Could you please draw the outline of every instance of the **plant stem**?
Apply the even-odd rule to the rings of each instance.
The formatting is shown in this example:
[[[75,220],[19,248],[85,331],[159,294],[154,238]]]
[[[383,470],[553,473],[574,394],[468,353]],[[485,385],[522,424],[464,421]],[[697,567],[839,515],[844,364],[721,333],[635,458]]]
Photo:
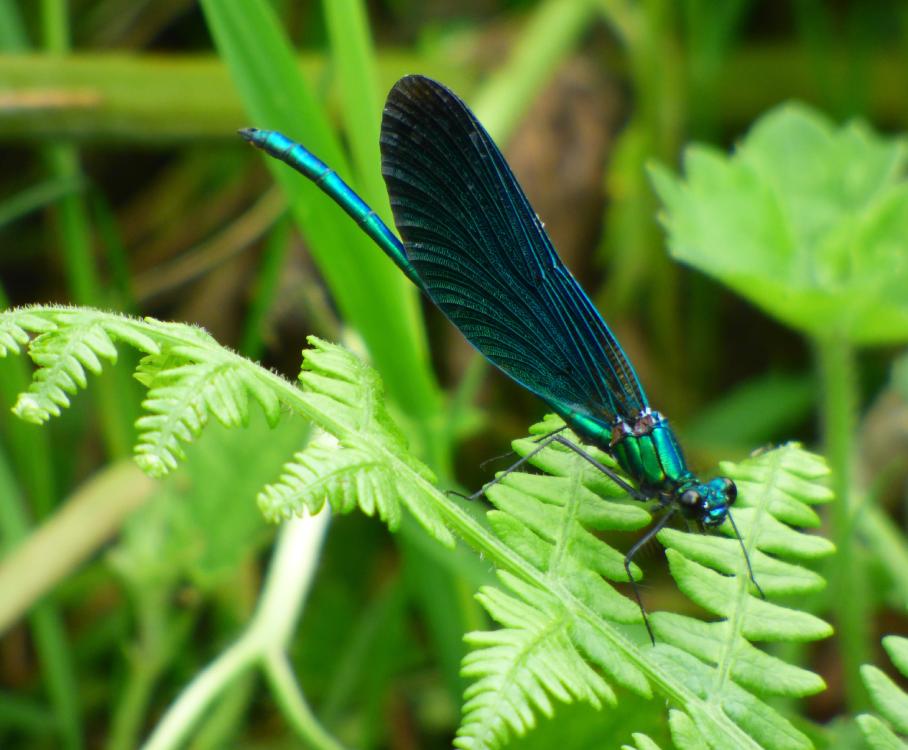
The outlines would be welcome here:
[[[134,590],[138,628],[138,642],[129,653],[129,674],[119,695],[112,716],[110,733],[105,746],[106,750],[125,750],[136,747],[148,712],[148,708],[161,675],[171,661],[174,655],[186,642],[188,634],[196,619],[191,611],[176,613],[167,601],[173,592],[167,583],[149,589]]]
[[[299,688],[285,652],[274,652],[266,657],[262,666],[277,700],[287,718],[296,730],[299,736],[308,742],[307,746],[320,750],[343,750],[343,746],[333,738],[317,720]]]
[[[863,709],[869,704],[860,674],[860,666],[870,659],[868,625],[869,617],[864,560],[854,541],[853,466],[857,403],[858,399],[854,350],[848,342],[840,338],[830,337],[817,343],[818,364],[823,385],[822,408],[822,425],[825,447],[832,474],[833,489],[836,495],[832,518],[832,538],[837,548],[829,587],[835,591],[834,611],[844,668],[844,687],[847,701],[852,712]]]
[[[223,653],[205,669],[199,672],[170,708],[143,747],[147,750],[162,750],[180,747],[193,727],[200,719],[202,714],[223,690],[241,674],[251,667],[256,657],[255,645],[250,639],[243,637]]]
[[[257,664],[261,665],[271,681],[278,703],[287,713],[288,719],[307,747],[323,750],[337,750],[338,746],[318,723],[308,710],[297,685],[275,661],[282,657],[296,627],[306,596],[314,578],[322,541],[326,533],[330,514],[325,510],[314,516],[290,521],[283,526],[275,546],[274,555],[256,612],[248,627],[238,640],[196,676],[175,701],[143,747],[147,750],[167,750],[180,747],[211,703],[244,672]]]
[[[9,541],[23,540],[5,556],[0,564],[0,634],[4,631],[37,601],[117,533],[128,516],[151,496],[155,484],[130,461],[110,465],[81,486],[61,508],[39,528],[28,535],[24,510],[13,503],[4,504],[6,514],[15,512],[18,526],[15,530],[1,529]]]

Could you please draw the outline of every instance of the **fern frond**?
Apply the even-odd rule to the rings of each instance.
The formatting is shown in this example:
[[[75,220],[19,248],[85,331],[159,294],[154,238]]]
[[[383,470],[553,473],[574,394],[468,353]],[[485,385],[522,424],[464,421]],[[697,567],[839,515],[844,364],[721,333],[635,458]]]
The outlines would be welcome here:
[[[464,719],[454,745],[470,750],[504,744],[511,732],[523,734],[535,725],[534,709],[550,717],[554,710],[551,697],[561,701],[586,700],[598,709],[604,701],[614,705],[616,700],[614,692],[600,675],[592,669],[573,643],[570,636],[571,619],[555,597],[508,574],[501,573],[502,582],[517,596],[513,596],[493,587],[484,587],[477,596],[485,608],[504,627],[494,631],[469,634],[467,641],[477,649],[464,658],[463,674],[476,680],[465,692]]]
[[[354,510],[359,502],[361,509],[369,516],[377,511],[380,518],[393,530],[399,525],[401,513],[390,467],[368,451],[357,448],[340,448],[334,440],[330,446],[316,440],[310,442],[305,449],[295,454],[292,461],[285,465],[283,474],[279,482],[268,486],[259,494],[259,506],[266,519],[275,522],[308,512],[317,514],[328,500],[334,512],[345,513]]]
[[[622,555],[597,534],[641,529],[651,519],[643,506],[622,496],[608,479],[564,446],[552,445],[532,460],[552,476],[510,475],[487,493],[493,505],[486,527],[433,487],[431,473],[411,455],[384,407],[380,381],[372,370],[343,349],[311,338],[298,388],[220,346],[201,329],[71,308],[31,308],[0,313],[0,354],[19,351],[33,335],[29,350],[39,367],[22,414],[44,419],[58,412],[91,372],[116,356],[115,342],[125,342],[145,353],[136,376],[149,388],[138,459],[152,472],[168,470],[181,457],[183,447],[212,417],[228,425],[243,424],[255,399],[273,422],[283,406],[300,413],[335,439],[336,445],[319,440],[290,461],[281,480],[261,494],[262,507],[273,517],[318,509],[327,500],[338,512],[358,507],[395,525],[406,507],[438,541],[451,545],[453,529],[498,568],[503,589],[484,589],[480,599],[504,630],[469,636],[475,648],[464,666],[478,680],[471,689],[458,744],[475,749],[500,747],[510,734],[527,731],[537,713],[550,714],[557,702],[584,700],[596,706],[615,701],[616,685],[646,696],[657,694],[670,705],[669,724],[677,747],[808,748],[809,740],[762,700],[763,696],[808,694],[823,687],[820,678],[760,652],[752,641],[807,640],[827,635],[829,627],[811,615],[753,597],[737,539],[663,531],[660,535],[679,587],[718,619],[709,623],[664,612],[651,615],[658,646],[650,648],[636,603],[613,586],[625,581]],[[790,445],[723,468],[738,483],[740,501],[734,512],[756,575],[770,598],[810,592],[823,583],[801,563],[831,551],[828,542],[790,527],[817,524],[812,505],[829,500],[829,491],[819,482],[826,470],[822,460]],[[524,454],[538,445],[520,440],[514,446]],[[551,419],[536,430],[549,432],[561,423]],[[610,457],[593,450],[599,460],[614,466]]]
[[[879,713],[880,717],[870,714],[858,715],[857,721],[868,744],[875,750],[905,750],[908,746],[908,694],[880,669],[871,665],[864,665],[861,669],[862,677],[873,704]],[[908,638],[896,636],[887,636],[881,642],[896,667],[903,676],[908,678]]]
[[[173,365],[175,354],[167,355],[168,366],[157,367],[158,356],[146,357],[140,367],[144,379],[156,371],[149,381],[149,393],[142,405],[148,414],[138,419],[139,441],[136,448],[136,460],[143,469],[153,476],[159,476],[174,468],[184,455],[182,447],[198,435],[211,415],[226,427],[238,427],[247,423],[249,415],[249,395],[256,397],[271,424],[279,417],[279,404],[273,392],[255,387],[255,378],[232,362],[207,357],[202,361]],[[188,352],[184,349],[181,353],[201,357],[201,352]]]
[[[5,311],[0,314],[0,357],[5,357],[10,353],[19,354],[23,347],[27,346],[31,339],[31,335],[45,333],[56,329],[56,323],[44,316],[31,313],[27,307],[16,311]]]
[[[145,353],[135,375],[150,390],[143,406],[149,413],[138,420],[140,441],[136,449],[137,462],[149,473],[158,477],[173,468],[183,455],[182,445],[193,439],[212,416],[226,426],[244,425],[249,415],[249,396],[258,401],[272,425],[280,414],[280,398],[260,369],[223,348],[207,333],[195,326],[129,318],[125,316],[86,309],[59,307],[33,307],[0,312],[0,356],[19,352],[24,345],[37,368],[28,390],[20,395],[13,412],[27,421],[43,423],[69,405],[71,396],[87,385],[87,373],[99,374],[103,361],[116,362],[116,343],[125,343]]]
[[[147,472],[157,477],[173,469],[184,455],[185,445],[194,440],[212,417],[230,428],[242,425],[248,420],[251,399],[260,405],[270,423],[277,422],[282,406],[295,410],[338,440],[336,449],[317,443],[299,453],[287,466],[281,480],[261,493],[262,510],[271,518],[283,518],[306,509],[314,513],[327,499],[339,513],[357,506],[369,514],[377,513],[392,529],[399,524],[403,507],[410,511],[434,538],[449,546],[454,542],[440,508],[444,504],[432,485],[433,477],[427,468],[408,453],[406,442],[384,407],[381,381],[373,370],[345,350],[312,338],[313,348],[305,353],[300,389],[221,346],[199,327],[75,308],[37,307],[0,311],[0,357],[26,348],[37,367],[31,387],[20,397],[15,410],[20,417],[39,423],[59,414],[76,391],[87,384],[87,372],[99,373],[103,360],[116,361],[118,342],[129,344],[145,354],[134,375],[149,391],[142,405],[146,413],[138,419],[139,441],[135,450],[137,463]]]
[[[376,513],[394,530],[400,523],[402,504],[434,538],[449,546],[455,542],[438,509],[436,498],[426,490],[434,478],[427,468],[408,453],[405,439],[391,419],[385,406],[381,381],[374,371],[346,350],[310,336],[312,348],[304,352],[304,367],[299,379],[303,389],[301,398],[315,412],[327,416],[319,424],[337,439],[336,446],[315,441],[285,465],[282,478],[259,493],[258,502],[265,516],[275,520],[304,512],[317,513],[327,500],[335,512],[348,512],[357,506],[370,516]]]
[[[621,750],[661,750],[659,746],[653,740],[643,733],[633,733],[634,745],[623,745]]]
[[[97,375],[102,369],[101,359],[114,363],[118,357],[114,341],[123,340],[147,352],[158,352],[157,345],[149,338],[122,325],[110,315],[94,311],[71,308],[55,308],[48,312],[35,307],[21,310],[5,311],[0,318],[0,357],[10,352],[18,353],[29,340],[31,332],[39,334],[28,344],[29,355],[38,367],[28,390],[21,394],[13,410],[16,415],[29,422],[40,424],[60,414],[61,409],[69,406],[71,396],[87,384],[86,370]]]
[[[625,626],[642,620],[636,602],[617,592],[610,582],[625,583],[624,556],[592,532],[641,529],[650,519],[642,505],[619,496],[614,484],[567,448],[553,444],[533,458],[533,463],[556,477],[511,473],[486,493],[494,507],[487,516],[498,537],[546,582],[521,599],[546,617],[557,611],[565,639],[547,644],[547,659],[569,661],[579,654],[605,678],[646,696],[656,684],[674,706],[669,722],[678,747],[760,747],[809,748],[809,740],[757,696],[806,695],[824,689],[820,677],[761,652],[752,641],[822,639],[832,630],[815,616],[753,597],[739,540],[667,529],[659,534],[680,590],[720,618],[712,623],[668,613],[650,615],[658,646],[649,649],[647,640],[630,641]],[[815,591],[824,580],[798,563],[831,551],[829,542],[792,529],[786,522],[806,525],[818,521],[809,506],[830,500],[830,491],[818,482],[827,472],[823,461],[792,444],[736,464],[723,465],[723,472],[738,482],[740,502],[734,511],[758,580],[770,597]],[[464,748],[497,748],[504,744],[509,730],[520,734],[532,725],[527,712],[552,708],[531,699],[541,691],[560,700],[597,700],[612,691],[583,691],[584,679],[572,690],[547,691],[546,684],[518,658],[519,650],[489,652],[481,647],[465,661],[465,668],[483,677],[470,691],[460,735]],[[495,607],[487,607],[491,616],[506,627],[510,644],[522,642],[514,631],[527,623],[522,639],[530,639],[540,623],[524,612],[518,620],[501,621]],[[510,690],[508,701],[497,700],[492,674],[504,675],[521,690]],[[517,441],[514,448],[523,455],[537,447],[533,441]],[[547,434],[561,425],[549,420],[532,432]],[[537,605],[553,595],[559,599],[557,607]],[[486,636],[470,635],[470,643],[483,644]],[[600,452],[595,457],[614,466],[610,458]]]

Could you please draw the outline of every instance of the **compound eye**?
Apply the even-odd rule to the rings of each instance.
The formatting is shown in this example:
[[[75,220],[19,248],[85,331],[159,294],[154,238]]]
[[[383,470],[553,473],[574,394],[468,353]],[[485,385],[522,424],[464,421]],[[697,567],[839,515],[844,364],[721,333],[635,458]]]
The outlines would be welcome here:
[[[725,478],[725,495],[729,503],[730,504],[734,502],[737,496],[737,489],[735,483],[731,479]]]
[[[691,489],[687,490],[680,496],[680,503],[686,507],[693,508],[699,504],[701,500],[700,494],[696,490]]]

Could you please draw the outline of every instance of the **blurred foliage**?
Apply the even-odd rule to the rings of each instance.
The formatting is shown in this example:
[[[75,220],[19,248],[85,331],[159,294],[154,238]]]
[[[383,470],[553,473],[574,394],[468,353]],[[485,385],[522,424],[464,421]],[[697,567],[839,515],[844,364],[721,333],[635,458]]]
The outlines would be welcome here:
[[[318,191],[279,168],[280,195],[256,155],[233,135],[241,125],[280,126],[312,147],[383,212],[375,139],[384,92],[404,72],[431,74],[462,94],[503,147],[562,254],[625,344],[655,405],[671,416],[696,467],[794,437],[826,450],[838,499],[826,519],[840,553],[824,570],[833,585],[809,601],[811,612],[832,614],[839,635],[828,649],[786,651],[785,659],[821,673],[830,688],[806,706],[781,700],[776,706],[822,747],[850,746],[854,711],[876,708],[859,720],[869,741],[889,741],[881,699],[898,694],[875,683],[869,701],[859,668],[872,661],[898,680],[879,646],[879,634],[908,631],[907,365],[895,348],[903,344],[908,303],[904,148],[908,14],[898,0],[819,2],[619,0],[389,0],[250,4],[100,0],[0,1],[0,305],[70,303],[196,323],[224,343],[295,379],[305,338],[313,332],[368,354],[387,384],[392,415],[444,486],[478,487],[490,475],[480,462],[505,450],[543,410],[541,405],[477,361],[436,312],[421,305],[407,283]],[[187,683],[230,644],[255,610],[275,531],[258,517],[253,496],[306,441],[306,427],[284,419],[273,432],[257,418],[247,430],[207,429],[176,473],[152,489],[128,475],[98,505],[98,524],[68,531],[87,552],[0,639],[0,748],[134,747]],[[448,747],[459,719],[463,633],[489,626],[472,594],[489,579],[488,566],[467,551],[438,548],[405,519],[397,536],[355,515],[334,521],[290,658],[320,724],[349,747]],[[0,544],[7,555],[132,451],[142,392],[130,376],[136,361],[125,352],[59,419],[40,429],[9,412],[29,380],[23,359],[0,359]],[[618,712],[570,706],[513,745],[650,746],[669,747],[686,729],[662,704],[625,693]],[[284,747],[295,740],[280,711],[250,678],[210,708],[192,746]],[[684,610],[671,579],[655,577],[645,595],[658,609]],[[657,224],[661,197],[669,239]],[[646,171],[656,163],[657,190]],[[289,213],[303,234],[288,231]]]
[[[908,181],[904,180],[908,144],[881,139],[859,123],[839,130],[818,113],[793,104],[765,115],[728,160],[714,149],[688,148],[683,159],[686,182],[683,186],[663,169],[654,170],[654,180],[665,207],[670,246],[675,257],[717,277],[726,285],[791,326],[819,338],[842,337],[857,343],[899,343],[908,340],[908,261],[903,240],[908,234]]]

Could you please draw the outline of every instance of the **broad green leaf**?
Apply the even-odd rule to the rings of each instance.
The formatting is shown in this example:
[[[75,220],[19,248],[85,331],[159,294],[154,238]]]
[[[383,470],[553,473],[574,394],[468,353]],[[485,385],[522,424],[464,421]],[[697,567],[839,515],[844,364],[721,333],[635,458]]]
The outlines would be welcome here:
[[[908,182],[905,178],[906,150],[904,142],[880,136],[860,122],[837,127],[823,115],[801,104],[786,104],[764,115],[729,157],[710,147],[695,145],[685,150],[683,180],[661,166],[652,166],[651,178],[665,208],[663,219],[669,234],[669,248],[676,258],[710,274],[785,323],[815,337],[840,337],[855,343],[871,344],[908,341]]]

